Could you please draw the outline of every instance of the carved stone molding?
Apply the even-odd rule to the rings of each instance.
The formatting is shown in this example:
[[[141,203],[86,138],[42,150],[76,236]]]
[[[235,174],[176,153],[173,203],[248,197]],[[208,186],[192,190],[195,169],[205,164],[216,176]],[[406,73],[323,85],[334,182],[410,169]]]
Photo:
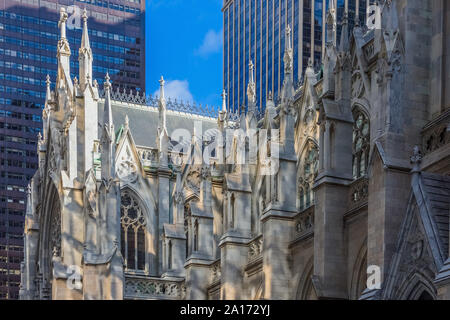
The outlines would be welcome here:
[[[249,243],[248,260],[251,261],[258,259],[260,257],[261,257],[263,246],[263,239],[262,235],[256,238]]]
[[[450,112],[447,112],[446,114],[427,125],[423,131],[422,134],[423,147],[422,148],[424,155],[428,154],[450,143]]]
[[[310,207],[298,214],[296,218],[295,219],[295,234],[296,238],[300,236],[302,236],[314,230],[314,206],[310,206]]]
[[[369,182],[367,178],[366,177],[362,177],[353,181],[349,188],[348,211],[350,211],[357,208],[367,204],[368,198],[368,188]]]
[[[142,277],[129,275],[125,275],[125,285],[124,296],[131,299],[135,298],[162,299],[184,299],[186,289],[183,281],[176,281],[157,278],[149,277]]]

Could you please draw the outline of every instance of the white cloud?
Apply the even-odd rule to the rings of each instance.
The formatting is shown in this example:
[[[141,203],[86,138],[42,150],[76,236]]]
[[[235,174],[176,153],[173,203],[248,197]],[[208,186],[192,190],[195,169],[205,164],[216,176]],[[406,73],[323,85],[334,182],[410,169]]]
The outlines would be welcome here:
[[[185,102],[193,102],[193,96],[189,89],[189,82],[186,80],[165,80],[164,91],[166,99],[170,98],[172,100],[177,99],[177,101],[183,100]],[[159,96],[159,89],[154,92],[153,96]]]
[[[196,50],[196,54],[205,57],[211,54],[219,52],[222,48],[223,40],[223,30],[217,31],[211,29],[211,30],[208,31],[204,37],[202,45]]]

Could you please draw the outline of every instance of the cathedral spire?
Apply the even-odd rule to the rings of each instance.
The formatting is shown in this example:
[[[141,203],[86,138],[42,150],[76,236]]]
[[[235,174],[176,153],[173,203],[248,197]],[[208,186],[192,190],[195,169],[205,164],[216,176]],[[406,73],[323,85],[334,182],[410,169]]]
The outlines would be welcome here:
[[[92,84],[92,52],[89,39],[87,21],[87,12],[85,8],[82,15],[83,23],[83,29],[80,49],[79,50],[79,77],[81,90],[83,90],[87,84]]]
[[[90,48],[90,44],[88,32],[87,21],[88,17],[86,8],[84,8],[82,16],[83,22],[83,29],[81,43],[81,48]]]
[[[98,208],[100,221],[103,221],[99,224],[100,232],[100,253],[104,255],[112,254],[117,247],[116,256],[120,249],[120,204],[118,200],[120,196],[119,181],[116,176],[116,163],[115,159],[116,155],[116,145],[110,94],[111,86],[109,74],[107,73],[105,77],[104,86],[104,91],[105,97],[103,115],[103,128],[100,141],[101,147],[101,183],[99,189],[99,199]],[[118,269],[122,263],[118,263]],[[117,270],[113,267],[110,268]]]
[[[103,116],[103,129],[101,137],[101,177],[103,181],[108,181],[114,177],[115,171],[115,165],[114,161],[115,157],[115,135],[112,114],[110,93],[111,87],[110,79],[107,73],[105,77],[104,88],[105,96]]]

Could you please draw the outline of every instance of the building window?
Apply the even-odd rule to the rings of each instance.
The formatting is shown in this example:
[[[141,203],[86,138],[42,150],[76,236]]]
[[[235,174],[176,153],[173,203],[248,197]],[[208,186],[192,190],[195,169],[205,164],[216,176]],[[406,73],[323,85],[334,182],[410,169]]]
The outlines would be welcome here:
[[[298,206],[300,210],[304,210],[314,204],[314,198],[313,187],[314,181],[318,171],[319,157],[319,152],[316,144],[311,141],[309,141],[307,145],[306,150],[300,164],[300,169],[298,181]]]
[[[354,120],[353,131],[353,142],[352,146],[353,158],[353,178],[357,179],[365,175],[366,175],[367,171],[370,141],[370,136],[369,138],[370,130],[369,121],[367,117],[364,113],[357,109],[353,113]]]
[[[229,225],[231,229],[233,229],[235,224],[235,198],[234,193],[231,194],[230,209],[230,223]]]
[[[145,270],[146,243],[145,238],[146,231],[145,230],[146,223],[144,214],[137,199],[130,191],[127,190],[122,192],[121,199],[121,239],[122,247],[121,245],[122,254],[125,260],[126,269],[131,270]]]
[[[168,246],[168,268],[169,270],[172,269],[172,243],[169,239]]]
[[[60,205],[59,200],[57,200],[53,208],[51,218],[50,234],[51,240],[51,246],[52,254],[55,256],[60,256],[61,254],[61,220]]]
[[[185,258],[187,258],[191,252],[192,244],[191,246],[190,239],[190,233],[189,231],[191,227],[191,213],[190,202],[185,204],[184,211],[184,228],[186,240],[185,253]]]
[[[193,241],[194,251],[198,251],[198,243],[199,239],[198,230],[199,232],[198,220],[195,220],[194,227],[194,239]]]

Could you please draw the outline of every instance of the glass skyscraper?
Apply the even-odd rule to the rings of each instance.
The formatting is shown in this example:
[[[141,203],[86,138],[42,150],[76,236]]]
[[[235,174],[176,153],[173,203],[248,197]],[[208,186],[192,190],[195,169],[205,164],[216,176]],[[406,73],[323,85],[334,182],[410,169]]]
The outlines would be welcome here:
[[[68,12],[67,33],[71,51],[71,66],[72,78],[78,77],[78,51],[83,23],[81,17],[84,7],[87,10],[90,42],[93,54],[93,76],[101,86],[106,73],[109,72],[114,86],[122,89],[145,90],[145,46],[144,29],[145,0],[139,0],[16,0],[0,0],[0,7],[0,299],[8,298],[13,299],[18,298],[20,278],[20,264],[23,258],[23,243],[24,219],[28,183],[37,168],[37,136],[41,129],[41,117],[44,104],[46,87],[46,74],[50,75],[53,87],[55,82],[57,65],[56,54],[59,31],[58,26],[60,6],[64,6]]]
[[[264,106],[269,92],[273,93],[274,99],[278,96],[283,80],[283,63],[285,32],[286,26],[290,25],[292,31],[294,56],[294,80],[299,82],[311,56],[315,67],[320,66],[322,53],[325,46],[325,29],[326,17],[331,1],[334,1],[335,14],[337,22],[337,39],[340,35],[340,25],[344,12],[348,12],[349,27],[353,28],[358,17],[360,23],[365,23],[366,10],[370,0],[224,0],[223,13],[224,58],[223,63],[223,85],[227,95],[227,107],[236,110],[243,105],[247,105],[246,89],[249,77],[249,62],[252,61],[255,67],[255,77],[258,107]]]

